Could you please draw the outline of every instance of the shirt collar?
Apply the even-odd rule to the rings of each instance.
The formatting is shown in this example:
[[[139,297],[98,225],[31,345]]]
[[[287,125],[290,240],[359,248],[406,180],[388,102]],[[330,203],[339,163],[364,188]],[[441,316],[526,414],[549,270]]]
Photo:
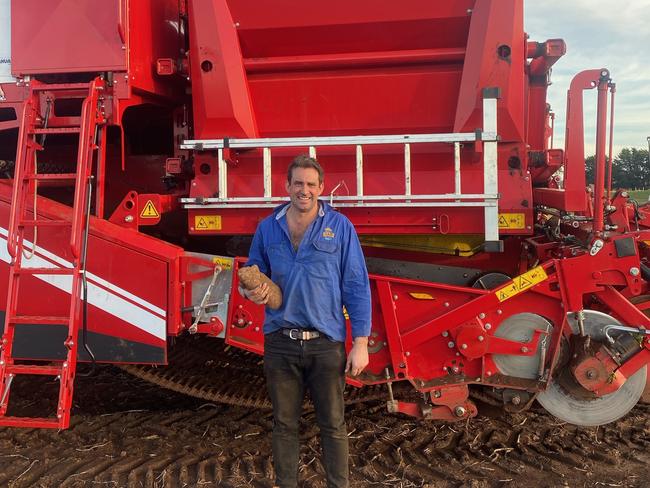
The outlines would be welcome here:
[[[280,209],[276,215],[275,219],[278,220],[285,216],[290,206],[290,203],[287,203]],[[318,203],[319,205],[318,217],[323,217],[325,214],[324,205],[323,203],[319,201]]]

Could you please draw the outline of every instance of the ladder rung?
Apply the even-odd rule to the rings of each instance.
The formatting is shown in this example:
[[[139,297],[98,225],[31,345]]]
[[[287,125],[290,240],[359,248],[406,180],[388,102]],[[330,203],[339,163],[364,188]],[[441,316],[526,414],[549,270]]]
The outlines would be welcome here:
[[[16,315],[8,318],[8,322],[12,324],[39,324],[64,325],[69,324],[70,318],[66,316],[46,316]]]
[[[79,127],[52,127],[50,128],[37,128],[32,130],[31,133],[34,134],[72,134],[79,133],[82,129]]]
[[[70,275],[74,274],[75,269],[71,268],[65,268],[55,267],[51,268],[33,267],[25,267],[21,268],[16,268],[13,273],[32,275],[40,274],[45,275]]]
[[[40,174],[30,174],[25,176],[26,179],[32,179],[40,181],[57,180],[75,180],[77,176],[77,173],[44,173]]]
[[[5,416],[0,418],[0,426],[13,427],[36,428],[50,428],[57,429],[62,428],[59,420],[55,418],[47,418],[35,417],[31,418],[27,417],[19,417]]]
[[[31,87],[33,91],[59,91],[82,90],[89,90],[89,83],[61,83],[59,84],[52,84],[34,85]]]
[[[25,227],[29,226],[34,227],[54,227],[58,226],[63,227],[63,226],[70,227],[72,222],[65,220],[43,220],[39,219],[35,220],[31,220],[22,220],[19,225]]]
[[[23,364],[18,365],[8,365],[5,369],[6,373],[22,375],[43,375],[56,376],[61,374],[64,368],[60,365],[53,366],[49,365]]]

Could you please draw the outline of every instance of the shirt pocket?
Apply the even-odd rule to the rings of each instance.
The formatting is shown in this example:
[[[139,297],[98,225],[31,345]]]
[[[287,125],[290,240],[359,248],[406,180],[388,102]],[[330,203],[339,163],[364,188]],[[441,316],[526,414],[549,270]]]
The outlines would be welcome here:
[[[310,274],[323,278],[328,276],[335,275],[339,267],[340,251],[340,246],[336,241],[320,240],[316,240],[312,242],[312,252],[309,261],[309,269],[313,272]]]

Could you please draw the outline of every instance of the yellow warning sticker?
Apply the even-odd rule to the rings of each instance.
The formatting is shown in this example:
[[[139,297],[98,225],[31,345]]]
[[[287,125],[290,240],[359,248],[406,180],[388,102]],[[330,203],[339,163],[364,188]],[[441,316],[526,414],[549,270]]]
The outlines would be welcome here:
[[[140,218],[160,218],[160,215],[154,204],[152,200],[148,200],[143,209],[140,215]]]
[[[500,302],[507,300],[541,282],[547,279],[547,275],[542,266],[538,266],[521,275],[514,278],[511,283],[495,292],[496,295]]]
[[[525,213],[499,213],[498,225],[499,229],[525,229]]]
[[[234,260],[233,258],[221,257],[215,257],[212,259],[213,263],[220,265],[223,270],[229,270],[233,268],[233,264]]]
[[[435,300],[435,298],[431,295],[427,293],[411,292],[410,291],[409,295],[414,298],[420,300]]]
[[[206,231],[221,230],[222,227],[221,222],[221,215],[196,215],[194,228],[198,231]]]

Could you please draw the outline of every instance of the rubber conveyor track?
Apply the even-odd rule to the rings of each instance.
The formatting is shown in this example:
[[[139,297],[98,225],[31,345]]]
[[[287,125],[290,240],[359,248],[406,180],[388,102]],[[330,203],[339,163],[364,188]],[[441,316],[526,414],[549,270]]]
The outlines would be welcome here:
[[[270,409],[271,405],[267,394],[261,356],[227,345],[223,339],[212,339],[201,336],[178,337],[169,349],[168,366],[119,365],[123,370],[146,381],[180,393],[214,402],[259,409]],[[377,385],[360,388],[346,386],[346,405],[368,401],[388,399],[385,385]]]

